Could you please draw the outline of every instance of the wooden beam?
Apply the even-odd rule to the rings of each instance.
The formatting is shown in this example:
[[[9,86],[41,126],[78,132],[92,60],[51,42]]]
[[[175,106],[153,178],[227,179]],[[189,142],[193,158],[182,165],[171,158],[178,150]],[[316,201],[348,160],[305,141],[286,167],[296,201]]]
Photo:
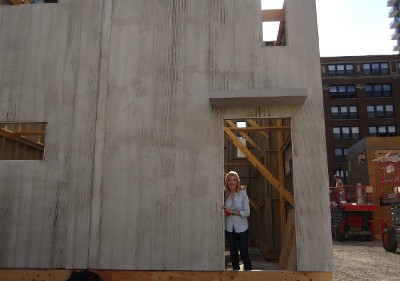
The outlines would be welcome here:
[[[281,21],[285,20],[285,13],[284,9],[269,9],[267,10],[262,10],[262,22]]]
[[[279,261],[279,269],[284,270],[291,270],[288,268],[289,264],[289,260],[293,259],[292,255],[296,255],[296,250],[293,246],[295,239],[295,214],[293,209],[289,211],[287,225],[286,230],[285,228],[284,238],[282,241],[282,246]],[[290,267],[294,267],[296,265],[290,265]]]
[[[282,147],[283,141],[283,131],[278,131],[277,134],[277,146],[279,150],[278,153],[277,157],[278,159],[278,178],[282,186],[286,185],[285,184],[284,169],[284,154],[283,156],[284,151],[280,149]],[[283,120],[279,118],[280,119],[276,119],[276,123],[277,127],[282,127],[283,125]]]
[[[31,4],[31,0],[9,0],[12,4],[16,5],[27,4]]]
[[[123,270],[89,270],[99,275],[102,281],[129,281],[134,280],[149,281],[153,280],[164,281],[186,281],[188,280],[203,281],[217,280],[222,281],[262,281],[266,280],[287,281],[332,281],[332,272],[312,272],[280,271],[275,270],[267,271],[178,271],[173,271],[167,270],[163,271]],[[64,281],[69,278],[72,270],[64,269],[0,269],[0,280],[9,281],[19,281],[23,280],[28,281],[40,280],[41,281]]]
[[[281,147],[279,149],[283,151],[285,151],[290,144],[291,142],[291,132],[289,131],[287,135],[285,137]]]
[[[282,197],[284,196],[280,196],[279,208],[280,212],[280,233],[281,241],[285,240],[284,239],[285,232],[287,220],[286,211],[285,204],[286,206],[286,200]]]
[[[224,126],[224,131],[227,136],[233,143],[247,158],[260,172],[271,184],[285,199],[290,204],[294,207],[294,198],[292,194],[285,189],[281,184],[263,164],[244,146],[242,142],[238,140],[234,133],[228,128]]]
[[[248,119],[245,121],[249,124],[250,124],[251,127],[259,128],[260,126],[252,119]],[[268,140],[269,140],[269,136],[266,132],[262,131],[258,132],[263,136]]]
[[[277,39],[275,45],[277,46],[281,46],[282,44],[282,37],[285,32],[285,20],[281,20],[283,21],[280,21],[277,37]]]
[[[262,127],[258,126],[260,127],[246,127],[240,128],[236,127],[228,127],[231,131],[236,132],[250,132],[267,131],[274,131],[285,130],[289,130],[292,128],[289,126],[274,126]]]
[[[243,132],[239,132],[240,135],[253,147],[260,151],[261,151],[261,147],[254,141],[253,140],[249,135]],[[236,124],[231,120],[225,120],[227,124],[233,128],[238,128]]]
[[[250,163],[228,163],[224,164],[224,166],[249,166],[253,164]]]
[[[11,131],[15,134],[22,135],[45,135],[46,133],[46,131]]]
[[[283,139],[283,131],[278,131],[277,134],[277,145],[278,149],[279,149],[277,154],[278,166],[278,179],[281,185],[285,187],[284,166],[284,151],[281,149],[283,145],[284,140]],[[281,241],[283,241],[284,233],[286,226],[286,210],[285,206],[286,202],[283,196],[280,196],[280,222],[281,220],[280,227]],[[284,120],[280,119],[276,119],[276,125],[278,126],[282,126]]]

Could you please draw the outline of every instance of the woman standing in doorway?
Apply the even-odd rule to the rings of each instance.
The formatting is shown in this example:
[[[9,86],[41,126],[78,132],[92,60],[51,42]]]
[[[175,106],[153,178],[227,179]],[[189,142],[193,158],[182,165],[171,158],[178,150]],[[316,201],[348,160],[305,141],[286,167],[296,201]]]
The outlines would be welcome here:
[[[240,252],[240,256],[243,262],[245,270],[252,270],[252,266],[248,252],[248,241],[249,237],[248,222],[247,218],[250,214],[249,200],[246,191],[241,189],[239,176],[235,171],[230,171],[225,178],[225,187],[226,191],[225,196],[225,200],[223,208],[225,211],[225,235],[228,242],[233,270],[240,270],[239,263],[238,247]]]

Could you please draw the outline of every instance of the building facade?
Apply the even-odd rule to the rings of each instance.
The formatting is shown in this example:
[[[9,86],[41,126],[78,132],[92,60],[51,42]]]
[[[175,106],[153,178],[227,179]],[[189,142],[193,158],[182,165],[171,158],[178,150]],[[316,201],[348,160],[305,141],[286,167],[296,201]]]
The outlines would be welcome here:
[[[390,24],[390,28],[394,30],[394,31],[391,38],[392,40],[396,40],[396,44],[393,49],[395,51],[400,51],[400,12],[399,14],[400,1],[398,0],[388,0],[387,3],[387,7],[391,7],[388,16],[393,19]]]
[[[321,67],[326,127],[327,154],[329,175],[338,172],[346,184],[349,170],[346,157],[348,149],[364,137],[382,136],[387,137],[399,135],[400,127],[400,78],[399,74],[400,66],[400,55],[379,55],[373,56],[331,57],[321,58]],[[331,175],[330,186],[335,185]]]

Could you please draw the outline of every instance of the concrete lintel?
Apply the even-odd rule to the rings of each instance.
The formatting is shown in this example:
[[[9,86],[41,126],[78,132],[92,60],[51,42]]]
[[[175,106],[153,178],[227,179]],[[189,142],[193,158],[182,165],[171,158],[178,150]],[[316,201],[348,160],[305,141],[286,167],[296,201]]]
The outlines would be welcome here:
[[[272,89],[252,90],[230,91],[211,91],[209,99],[212,107],[240,107],[263,106],[299,106],[303,105],[307,96],[307,89],[303,88],[283,88],[279,89]]]

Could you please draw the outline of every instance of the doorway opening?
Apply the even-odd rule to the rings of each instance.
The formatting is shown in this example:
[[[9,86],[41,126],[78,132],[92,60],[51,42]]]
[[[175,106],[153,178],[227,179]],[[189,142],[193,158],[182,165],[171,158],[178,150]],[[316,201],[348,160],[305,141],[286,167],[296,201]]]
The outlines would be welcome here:
[[[287,236],[290,215],[294,206],[293,189],[291,118],[240,118],[224,120],[224,175],[233,170],[239,174],[242,187],[248,194],[251,211],[249,220],[249,253],[255,270],[267,270],[286,269],[291,259],[285,252],[287,248],[292,246],[294,233],[294,215],[293,220],[293,230],[291,235]],[[225,256],[225,269],[230,271],[231,267],[228,247],[226,247]]]

